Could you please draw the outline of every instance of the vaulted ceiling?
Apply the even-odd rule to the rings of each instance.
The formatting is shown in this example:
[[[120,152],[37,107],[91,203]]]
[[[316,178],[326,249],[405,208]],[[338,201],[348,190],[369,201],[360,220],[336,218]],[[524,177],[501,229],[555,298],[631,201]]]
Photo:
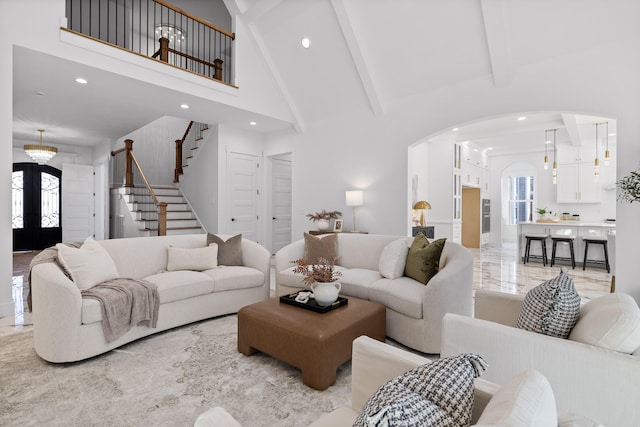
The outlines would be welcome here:
[[[480,78],[495,88],[505,87],[518,78],[519,67],[534,64],[544,67],[547,60],[562,56],[579,55],[597,45],[609,45],[633,35],[636,17],[625,9],[636,0],[546,0],[532,2],[497,0],[223,0],[228,10],[250,30],[237,37],[251,37],[259,48],[276,85],[289,107],[292,117],[291,124],[265,118],[263,132],[279,130],[291,125],[298,131],[337,115],[366,108],[378,116],[414,97],[438,97],[442,89]],[[67,142],[96,144],[99,139],[120,137],[137,124],[143,125],[160,110],[167,114],[181,95],[169,89],[161,93],[152,108],[142,108],[136,100],[123,104],[118,98],[126,90],[148,91],[142,83],[133,89],[115,76],[98,88],[70,88],[65,102],[55,99],[60,108],[39,108],[34,92],[55,93],[61,84],[55,74],[68,71],[64,62],[38,53],[36,58],[18,50],[15,62],[14,136],[24,138],[34,133],[32,124],[38,121],[75,128]],[[111,126],[100,126],[95,116],[89,116],[82,108],[84,96],[99,97],[101,112],[120,118]],[[244,127],[249,120],[245,112],[212,104],[207,108],[219,108],[220,121]],[[557,114],[549,114],[530,121],[527,130],[534,132],[564,124],[563,117]],[[465,138],[482,140],[503,122],[497,121],[489,125],[460,129]],[[300,44],[303,37],[309,38],[310,46],[307,50]]]

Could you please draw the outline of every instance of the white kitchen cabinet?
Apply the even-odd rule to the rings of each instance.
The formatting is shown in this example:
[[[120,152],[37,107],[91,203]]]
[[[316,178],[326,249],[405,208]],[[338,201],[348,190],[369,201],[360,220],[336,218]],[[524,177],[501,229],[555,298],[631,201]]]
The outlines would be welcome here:
[[[600,203],[600,183],[594,181],[594,166],[592,163],[582,162],[580,163],[562,164],[558,165],[557,176],[557,203]]]

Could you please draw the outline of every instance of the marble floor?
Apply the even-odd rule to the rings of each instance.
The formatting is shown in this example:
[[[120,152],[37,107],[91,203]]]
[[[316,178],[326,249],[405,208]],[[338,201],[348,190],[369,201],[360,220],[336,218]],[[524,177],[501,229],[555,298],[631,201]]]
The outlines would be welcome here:
[[[486,289],[515,294],[524,294],[530,289],[558,274],[562,266],[544,267],[541,262],[533,261],[525,265],[518,261],[515,246],[503,246],[478,249],[470,249],[474,256],[474,289]],[[27,279],[29,263],[35,252],[13,253],[13,274],[12,281],[13,299],[15,308],[14,316],[0,318],[0,335],[32,329],[31,315],[26,308],[26,298],[28,291]],[[587,267],[584,272],[579,266],[574,270],[570,266],[566,267],[580,296],[586,301],[610,292],[611,276],[604,268]],[[272,268],[271,283],[273,288],[275,284],[275,276]]]

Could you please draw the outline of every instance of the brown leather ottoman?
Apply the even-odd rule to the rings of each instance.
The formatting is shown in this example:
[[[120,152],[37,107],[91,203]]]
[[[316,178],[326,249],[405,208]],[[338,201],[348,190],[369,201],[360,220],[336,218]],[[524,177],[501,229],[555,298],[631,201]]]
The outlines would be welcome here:
[[[318,313],[302,308],[279,302],[279,298],[273,298],[243,307],[238,311],[238,351],[248,356],[260,351],[302,370],[303,383],[317,390],[324,390],[335,382],[337,368],[345,362],[351,359],[352,341],[363,334],[383,342],[386,335],[386,308],[381,304],[349,297],[348,304],[326,313]]]

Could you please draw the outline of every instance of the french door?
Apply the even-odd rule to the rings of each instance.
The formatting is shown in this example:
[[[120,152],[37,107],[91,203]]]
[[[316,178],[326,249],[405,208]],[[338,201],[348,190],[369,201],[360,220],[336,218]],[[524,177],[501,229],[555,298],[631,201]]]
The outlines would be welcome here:
[[[62,241],[61,212],[61,171],[50,166],[33,163],[14,163],[12,178],[12,210],[13,250],[36,250],[43,249]]]

